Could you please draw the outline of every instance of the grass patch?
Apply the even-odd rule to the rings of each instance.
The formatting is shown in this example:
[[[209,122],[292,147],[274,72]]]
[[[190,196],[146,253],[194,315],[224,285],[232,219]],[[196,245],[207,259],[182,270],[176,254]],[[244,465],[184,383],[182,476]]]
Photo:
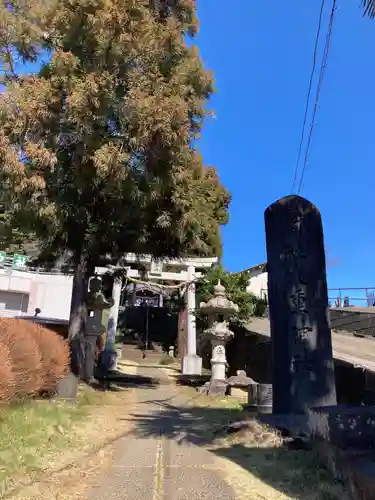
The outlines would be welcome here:
[[[159,360],[159,364],[165,366],[171,365],[175,363],[175,359],[172,357],[168,355],[163,355],[161,359]]]
[[[232,483],[241,495],[250,498],[318,500],[349,500],[349,497],[342,484],[338,483],[324,466],[314,450],[307,451],[303,450],[289,450],[278,443],[278,438],[263,430],[254,435],[253,440],[249,433],[241,439],[232,439],[223,447],[218,447],[213,451],[219,456],[227,460],[227,470],[232,479]]]
[[[243,431],[227,436],[216,442],[213,451],[219,456],[228,460],[228,468],[238,489],[242,485],[242,494],[257,493],[255,498],[317,500],[349,500],[349,497],[342,484],[336,481],[331,472],[324,466],[315,449],[307,450],[293,450],[288,448],[279,434],[261,423],[254,417],[248,416],[250,427]]]
[[[217,409],[224,413],[229,412],[240,412],[245,415],[243,408],[239,400],[233,396],[229,396],[217,397],[209,396],[198,393],[196,389],[191,387],[186,386],[182,386],[180,389],[182,393],[183,393],[187,396],[189,405],[195,404],[193,405],[197,408],[205,408],[213,410]]]
[[[106,393],[97,393],[91,390],[80,388],[78,397],[75,403],[61,401],[35,400],[30,400],[9,405],[0,405],[0,494],[18,477],[25,475],[32,476],[43,469],[50,454],[68,447],[72,438],[71,432],[77,424],[87,416],[92,405],[103,404]]]

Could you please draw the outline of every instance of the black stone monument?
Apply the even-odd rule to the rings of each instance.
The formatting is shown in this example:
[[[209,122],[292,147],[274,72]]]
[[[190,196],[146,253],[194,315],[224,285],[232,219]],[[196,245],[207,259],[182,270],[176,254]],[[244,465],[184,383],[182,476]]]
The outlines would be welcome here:
[[[273,414],[293,413],[298,414],[305,413],[309,408],[336,405],[336,396],[331,335],[328,317],[328,300],[325,257],[322,222],[318,209],[310,202],[300,196],[290,195],[277,201],[265,210],[265,224],[267,251],[269,316],[271,331],[273,363]]]

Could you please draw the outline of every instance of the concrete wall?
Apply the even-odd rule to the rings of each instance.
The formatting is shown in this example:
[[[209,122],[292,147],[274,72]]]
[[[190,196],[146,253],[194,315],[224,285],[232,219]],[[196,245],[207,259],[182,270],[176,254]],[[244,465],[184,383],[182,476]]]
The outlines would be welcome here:
[[[28,315],[33,315],[36,307],[41,309],[41,316],[67,320],[69,317],[72,287],[72,277],[60,274],[44,273],[7,269],[0,269],[0,316],[13,316],[21,314]],[[17,301],[22,305],[18,311]],[[20,298],[19,302],[16,297]]]
[[[267,293],[268,281],[268,273],[261,271],[253,271],[249,276],[249,280],[248,284],[247,291],[260,298],[264,298]]]
[[[348,307],[344,308],[330,308],[330,322],[332,330],[345,331],[368,337],[375,337],[375,309],[372,307],[365,308]]]
[[[249,335],[245,332],[238,330],[235,337],[227,345],[227,360],[229,365],[228,376],[235,375],[237,370],[245,370],[248,376],[257,382],[262,383],[272,383],[272,364],[271,341],[265,341],[263,337],[255,335]],[[371,405],[375,405],[375,375],[369,372],[340,361],[335,359],[335,378],[338,403],[343,404],[359,405],[364,404]]]
[[[228,376],[236,375],[237,370],[245,370],[248,376],[259,383],[272,383],[272,359],[271,344],[269,340],[257,335],[249,335],[247,331],[240,328],[235,328],[235,337],[227,344],[226,351],[227,361],[229,365]]]

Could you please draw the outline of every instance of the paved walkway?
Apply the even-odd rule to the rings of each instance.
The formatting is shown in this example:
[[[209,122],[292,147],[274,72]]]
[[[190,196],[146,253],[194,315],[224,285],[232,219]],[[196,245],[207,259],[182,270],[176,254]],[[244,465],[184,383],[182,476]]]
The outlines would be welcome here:
[[[136,368],[138,375],[160,379],[160,384],[154,387],[140,385],[137,389],[137,405],[132,415],[124,414],[124,418],[133,420],[132,429],[129,434],[117,443],[113,462],[106,474],[92,489],[88,500],[235,500],[234,492],[221,476],[217,460],[214,455],[197,443],[191,444],[192,440],[182,438],[189,435],[189,429],[184,416],[179,409],[179,404],[183,405],[184,399],[168,378],[162,369],[144,366]]]

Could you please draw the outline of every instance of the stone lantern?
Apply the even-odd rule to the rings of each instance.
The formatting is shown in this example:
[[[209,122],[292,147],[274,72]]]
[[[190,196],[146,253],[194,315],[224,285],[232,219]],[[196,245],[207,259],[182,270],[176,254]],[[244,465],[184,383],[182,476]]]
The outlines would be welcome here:
[[[89,312],[86,325],[85,347],[85,353],[84,380],[89,383],[93,378],[94,370],[96,345],[98,337],[105,333],[105,328],[102,322],[102,316],[103,310],[111,308],[113,304],[113,298],[106,299],[101,289],[102,285],[101,279],[97,277],[93,277],[89,283],[89,290],[87,304],[87,308]]]
[[[212,354],[211,363],[212,373],[211,380],[199,389],[200,392],[209,395],[225,395],[227,391],[226,372],[227,363],[226,359],[225,344],[235,335],[228,327],[228,318],[238,311],[239,307],[226,297],[224,286],[221,286],[220,279],[214,289],[214,297],[210,299],[207,303],[200,303],[200,310],[208,316],[210,327],[204,332],[209,335],[212,346]]]

